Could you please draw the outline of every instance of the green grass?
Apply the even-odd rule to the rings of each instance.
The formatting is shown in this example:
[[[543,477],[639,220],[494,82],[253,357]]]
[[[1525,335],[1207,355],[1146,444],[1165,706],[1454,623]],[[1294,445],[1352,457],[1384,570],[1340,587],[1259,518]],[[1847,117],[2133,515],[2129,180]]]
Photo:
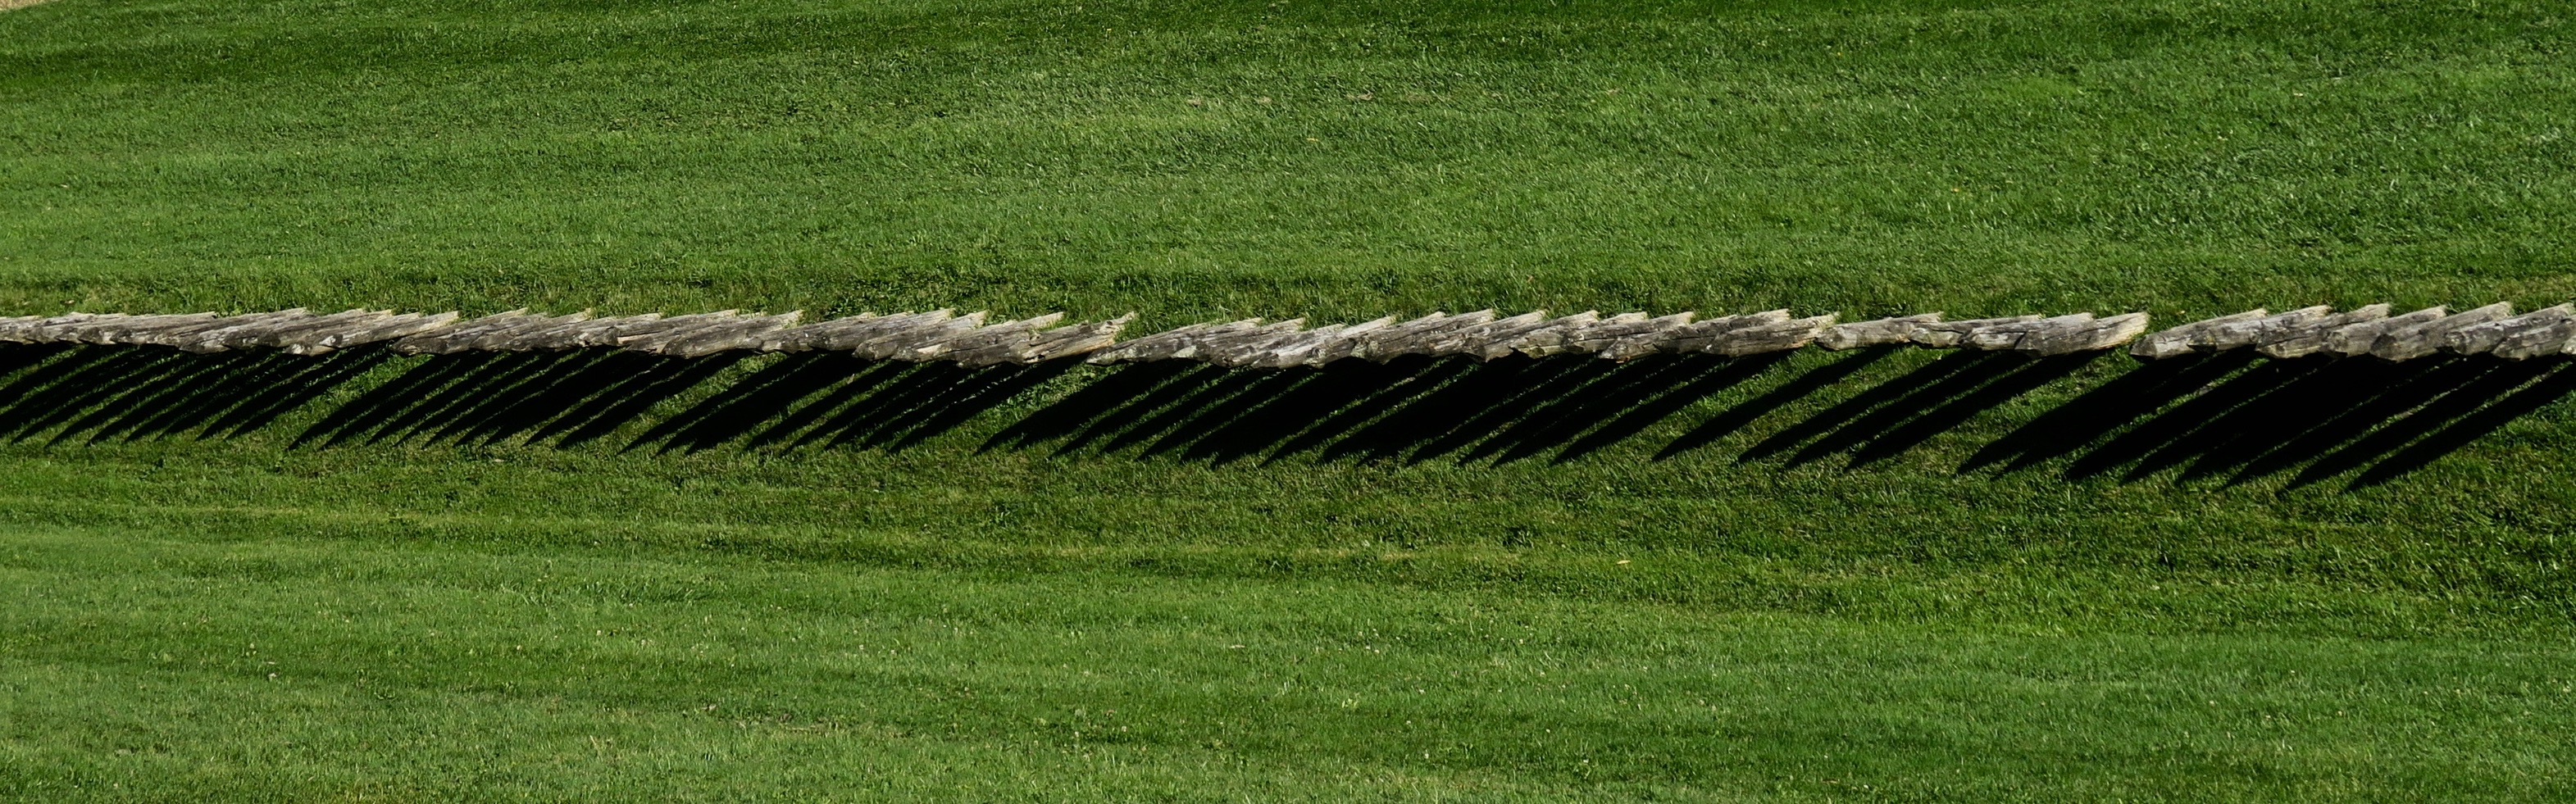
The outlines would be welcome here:
[[[1956,366],[1935,354],[1804,355],[1681,395],[1623,439],[1585,440],[1662,377],[1653,363],[1554,384],[1470,371],[1384,424],[1281,450],[1341,406],[1299,407],[1357,375],[1204,377],[1204,390],[1017,438],[1131,373],[1080,368],[935,428],[853,367],[776,400],[736,396],[801,364],[758,357],[572,435],[547,424],[595,390],[573,364],[488,368],[448,390],[397,390],[450,360],[288,362],[0,352],[0,796],[29,800],[1222,799],[2564,800],[2576,574],[2576,366],[2448,363],[2423,376],[2214,368],[2157,397],[2123,357],[2098,360],[1916,420],[1853,411]],[[2206,313],[2323,303],[2558,303],[2576,291],[2569,9],[2551,3],[1608,4],[398,3],[58,1],[0,14],[0,313],[313,308],[877,311],[938,306],[1142,316],[1147,327],[1239,314],[1336,320],[1474,308]],[[280,367],[354,370],[266,421],[229,418]],[[2315,389],[2463,392],[2406,405],[2341,406]],[[2134,398],[2162,411],[2098,434],[2081,426]],[[1985,460],[2007,446],[2045,459],[2027,467]]]

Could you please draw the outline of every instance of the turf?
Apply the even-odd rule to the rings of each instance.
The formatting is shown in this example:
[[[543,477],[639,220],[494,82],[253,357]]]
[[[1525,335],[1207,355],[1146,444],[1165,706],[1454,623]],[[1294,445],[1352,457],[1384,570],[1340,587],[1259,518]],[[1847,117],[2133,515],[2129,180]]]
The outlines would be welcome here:
[[[2569,797],[2570,463],[2576,365],[2054,361],[1870,352],[1755,361],[1417,363],[1273,374],[1145,368],[972,372],[778,356],[692,363],[627,357],[303,358],[11,348],[0,365],[0,795],[32,800],[1239,799],[2551,800]],[[2206,313],[2323,303],[2556,303],[2572,293],[2567,10],[2549,3],[1604,4],[391,3],[53,1],[0,16],[0,313],[312,308],[878,311],[936,306],[1140,315],[1148,327],[1234,314],[1335,320],[1474,308]]]

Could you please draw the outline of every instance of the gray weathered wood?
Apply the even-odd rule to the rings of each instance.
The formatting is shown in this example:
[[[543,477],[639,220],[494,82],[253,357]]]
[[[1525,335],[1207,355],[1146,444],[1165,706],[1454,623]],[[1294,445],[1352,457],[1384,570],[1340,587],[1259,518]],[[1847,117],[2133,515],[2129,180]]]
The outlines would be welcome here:
[[[1453,332],[1489,323],[1497,319],[1494,311],[1489,309],[1454,315],[1436,313],[1361,334],[1351,346],[1350,356],[1382,363],[1405,355],[1429,355],[1437,344]]]
[[[863,347],[880,340],[896,337],[916,327],[933,325],[956,317],[953,308],[941,308],[924,312],[904,312],[879,317],[865,322],[855,323],[828,333],[814,348],[820,351],[837,351],[857,354]]]
[[[1087,361],[1098,365],[1129,362],[1149,362],[1174,359],[1184,359],[1183,350],[1194,352],[1196,339],[1205,335],[1254,329],[1260,326],[1260,319],[1252,318],[1226,322],[1212,322],[1189,325],[1128,341],[1094,353]]]
[[[1910,342],[1914,332],[1922,325],[1940,323],[1943,313],[1932,313],[1837,324],[1819,333],[1814,341],[1815,345],[1828,350],[1844,350],[1876,346],[1900,345]]]
[[[2215,352],[2256,346],[2270,339],[2274,332],[2308,326],[2332,316],[2331,306],[2318,305],[2267,316],[2249,321],[2232,322],[2214,327],[2204,336],[2205,350]]]
[[[989,311],[977,311],[968,314],[921,322],[890,331],[861,343],[850,350],[851,354],[865,359],[916,362],[927,359],[921,351],[951,337],[985,326]]]
[[[2150,361],[2199,352],[2204,353],[2218,350],[2217,337],[2231,325],[2248,324],[2270,317],[2266,309],[2258,309],[2195,321],[2150,334],[2137,340],[2129,351],[2133,356]]]
[[[1304,331],[1305,318],[1299,318],[1262,325],[1248,329],[1203,333],[1175,353],[1176,357],[1196,360],[1213,365],[1232,367],[1245,365],[1271,346]]]
[[[396,339],[387,348],[400,354],[447,354],[463,351],[478,334],[498,328],[512,326],[531,316],[525,307],[513,310],[467,320],[446,328]]]
[[[2146,331],[2150,322],[2145,312],[2134,312],[2027,332],[2013,345],[2015,350],[2042,356],[2055,356],[2109,350],[2131,342]]]
[[[719,330],[744,319],[739,310],[729,309],[716,312],[666,318],[643,326],[638,333],[617,337],[616,344],[620,350],[659,354],[668,346],[696,334]]]
[[[2407,328],[2437,320],[2449,315],[2446,307],[2437,306],[2404,314],[2363,321],[2337,328],[2326,336],[2322,353],[2343,356],[2357,356],[2369,353],[2372,345],[2384,333],[2391,330]]]
[[[1346,331],[1357,325],[1329,324],[1277,337],[1257,350],[1244,355],[1234,365],[1252,368],[1281,368],[1304,364],[1305,358],[1325,343],[1341,338]]]
[[[265,345],[272,345],[298,355],[315,355],[327,353],[345,347],[391,339],[442,327],[452,322],[456,316],[452,313],[435,316],[414,313],[400,314],[381,311],[382,315],[364,317],[329,325],[304,328],[294,332],[281,334]]]
[[[1568,351],[1567,344],[1601,319],[1599,311],[1585,311],[1552,318],[1510,340],[1514,352],[1531,357],[1542,357]]]
[[[1653,336],[1657,342],[1646,344],[1624,344],[1613,346],[1618,350],[1635,352],[1640,354],[1658,352],[1704,354],[1717,352],[1722,342],[1730,333],[1747,328],[1767,326],[1788,322],[1792,319],[1786,310],[1772,310],[1749,314],[1717,317],[1693,322]]]
[[[614,316],[565,323],[521,333],[510,344],[511,348],[524,351],[554,351],[615,346],[618,338],[641,334],[661,325],[667,318],[658,312],[628,316]]]
[[[1918,325],[1909,333],[1908,340],[1915,345],[1933,348],[1950,348],[1959,346],[1970,333],[1982,328],[2039,321],[2043,317],[2036,314],[2009,317],[1927,322]]]
[[[2527,332],[2550,330],[2576,316],[2576,306],[2562,304],[2521,315],[2455,328],[2441,335],[2438,347],[2441,351],[2457,354],[2491,354],[2513,337]],[[2535,354],[2505,355],[2511,359],[2525,359]]]
[[[1278,358],[1280,366],[1292,365],[1321,366],[1352,356],[1353,351],[1364,338],[1375,332],[1398,324],[1393,315],[1349,326],[1313,344],[1293,363],[1286,362],[1290,353],[1285,352]]]
[[[275,315],[271,312],[232,316],[220,316],[183,323],[175,323],[143,330],[130,331],[122,336],[121,342],[129,344],[159,346],[175,348],[186,343],[192,343],[198,335]]]
[[[147,320],[151,317],[109,313],[105,314],[78,314],[79,317],[45,325],[39,337],[46,341],[59,343],[110,344],[114,336],[137,323],[137,319]]]
[[[122,314],[73,312],[36,320],[20,338],[25,343],[52,343],[79,342],[73,335],[86,325],[96,322],[118,321],[128,317]]]
[[[36,343],[34,339],[41,328],[44,316],[15,316],[0,318],[0,342],[13,343]]]
[[[283,348],[304,342],[318,333],[325,333],[346,327],[374,324],[390,318],[395,314],[388,310],[381,311],[359,308],[316,317],[266,329],[255,334],[239,333],[227,340],[227,346],[235,349],[260,348]]]
[[[2018,350],[2024,338],[2036,333],[2066,330],[2089,327],[2096,319],[2089,311],[2052,317],[1990,324],[1971,329],[1959,342],[1958,346],[1965,349],[1995,351]]]
[[[1661,317],[1650,317],[1644,312],[1624,313],[1586,326],[1567,341],[1567,354],[1591,354],[1605,359],[1620,360],[1628,359],[1638,353],[1651,353],[1662,350],[1670,341],[1669,333],[1691,323],[1697,315],[1688,311]],[[1609,351],[1624,341],[1630,345],[1617,353]]]
[[[2576,346],[2576,313],[2570,313],[2571,305],[2562,304],[2536,312],[2530,316],[2534,321],[2507,333],[2488,353],[2502,359],[2521,360],[2567,353],[2568,349]]]
[[[2322,353],[2334,354],[2329,348],[2337,333],[2356,325],[2382,320],[2390,316],[2391,306],[2383,303],[2370,305],[2345,312],[2299,322],[2288,322],[2257,332],[2255,346],[2258,352],[2268,357],[2286,359]]]
[[[1785,321],[1785,312],[1773,311],[1764,313],[1699,319],[1695,316],[1673,322],[1668,326],[1662,326],[1624,335],[1598,351],[1599,357],[1615,360],[1628,360],[1656,354],[1699,353],[1708,351],[1716,338],[1728,331],[1758,324],[1761,320],[1775,315]]]
[[[794,325],[803,316],[800,310],[780,314],[747,317],[696,330],[663,344],[658,353],[678,357],[700,357],[727,351],[758,350],[766,334]]]
[[[1437,328],[1444,332],[1485,322],[1462,324],[1448,323],[1451,316],[1442,312],[1434,312],[1424,316],[1395,323],[1350,336],[1340,347],[1345,356],[1382,362],[1395,356],[1391,354],[1382,359],[1374,356],[1382,341],[1390,343],[1404,340],[1408,333],[1419,333],[1429,329]]]
[[[1033,337],[1021,362],[1038,363],[1084,356],[1110,347],[1121,330],[1135,318],[1134,313],[1103,321],[1081,323],[1055,328],[1038,333]]]
[[[364,327],[355,327],[320,333],[309,344],[289,345],[289,351],[299,354],[321,354],[329,351],[394,340],[412,335],[440,330],[454,325],[459,320],[459,313],[450,311],[436,314],[406,314],[390,320],[376,322]]]
[[[1039,333],[1063,320],[1063,313],[1049,313],[1031,318],[1005,321],[953,334],[947,338],[915,348],[919,359],[942,359],[970,366],[1000,365],[1026,362],[1026,356]]]
[[[238,316],[229,320],[222,326],[193,332],[189,337],[173,341],[170,345],[185,351],[196,353],[213,353],[248,345],[261,337],[278,330],[292,328],[320,317],[301,307],[273,313]]]
[[[1543,310],[1526,313],[1462,327],[1432,338],[1425,348],[1425,353],[1435,356],[1461,355],[1483,360],[1490,360],[1512,354],[1514,342],[1523,335],[1547,325],[1549,318]]]
[[[2511,313],[2510,303],[2497,303],[2428,321],[2402,326],[2384,328],[2372,342],[2368,352],[2372,356],[2391,361],[2402,361],[2431,355],[2437,350],[2443,336],[2449,332],[2465,327],[2509,317]]]
[[[764,335],[758,348],[772,352],[801,352],[821,349],[834,337],[840,334],[862,330],[886,317],[870,313],[861,314],[775,330]]]
[[[481,328],[472,334],[459,336],[453,339],[461,344],[460,351],[522,351],[515,346],[532,335],[559,327],[593,320],[590,312],[585,310],[569,314],[553,316],[541,315],[524,315],[508,321]]]
[[[1794,350],[1811,344],[1836,322],[1838,315],[1830,314],[1783,320],[1756,320],[1717,335],[1695,350],[1728,357],[1738,357]]]
[[[144,344],[149,339],[163,334],[209,328],[223,317],[215,313],[204,312],[185,314],[170,314],[134,317],[118,330],[106,336],[102,343],[127,344]]]

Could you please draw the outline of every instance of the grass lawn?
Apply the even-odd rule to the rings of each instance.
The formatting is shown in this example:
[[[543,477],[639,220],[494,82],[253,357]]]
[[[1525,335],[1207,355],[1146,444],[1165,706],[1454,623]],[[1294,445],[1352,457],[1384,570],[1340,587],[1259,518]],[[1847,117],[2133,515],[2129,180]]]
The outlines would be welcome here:
[[[0,349],[0,797],[28,800],[2249,800],[2561,800],[2575,796],[2576,364],[2040,361],[1913,352],[1803,353],[1782,360],[1342,364],[1325,371],[895,369],[821,355],[684,362],[610,356],[306,357]],[[1147,328],[1237,314],[1347,321],[1439,309],[2010,313],[2148,310],[2161,318],[2313,304],[2554,304],[2576,294],[2576,77],[2569,8],[2551,3],[1587,3],[425,2],[56,0],[0,13],[0,314],[312,308],[884,311],[939,306],[1140,317]]]

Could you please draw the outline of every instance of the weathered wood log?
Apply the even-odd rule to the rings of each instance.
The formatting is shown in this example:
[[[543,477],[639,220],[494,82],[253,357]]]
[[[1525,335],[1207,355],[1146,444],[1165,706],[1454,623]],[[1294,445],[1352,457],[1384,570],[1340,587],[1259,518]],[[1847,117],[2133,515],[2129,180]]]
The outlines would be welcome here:
[[[106,314],[74,312],[36,319],[17,340],[29,343],[49,343],[78,342],[69,335],[89,323],[121,320],[128,317],[122,314]]]
[[[1438,312],[1358,335],[1348,355],[1381,363],[1406,355],[1430,355],[1439,342],[1453,332],[1489,323],[1497,319],[1495,311],[1489,309],[1462,314],[1450,315]]]
[[[286,348],[303,343],[310,338],[346,327],[370,325],[392,317],[393,312],[358,308],[253,331],[239,331],[225,340],[224,346],[229,349],[268,348]]]
[[[2532,320],[2508,333],[2487,353],[2503,359],[2522,360],[2568,353],[2569,349],[2576,348],[2576,313],[2570,305],[2562,304],[2522,317]]]
[[[120,342],[135,345],[149,345],[175,348],[185,343],[192,343],[198,335],[215,330],[240,325],[247,322],[274,315],[274,312],[232,316],[217,316],[184,323],[178,323],[130,331],[123,336]]]
[[[1918,325],[1909,333],[1908,340],[1915,345],[1933,348],[1950,348],[1959,346],[1969,334],[1982,328],[2038,321],[2044,318],[2035,314],[2009,317],[1927,322]]]
[[[1262,325],[1249,329],[1202,334],[1181,350],[1175,352],[1175,356],[1221,366],[1233,367],[1245,365],[1272,345],[1303,331],[1305,319],[1299,318]]]
[[[36,337],[48,342],[101,344],[110,342],[114,334],[135,323],[138,318],[149,319],[144,316],[110,313],[106,314],[73,314],[78,317],[60,317],[59,323],[47,323]]]
[[[1997,351],[2017,350],[2025,337],[2037,333],[2089,327],[2096,319],[2089,311],[2072,314],[2029,320],[1990,324],[1972,329],[1958,343],[1959,347],[1974,350]]]
[[[2109,350],[2127,344],[2145,332],[2150,324],[2148,313],[2133,312],[2060,327],[2038,330],[2024,334],[2014,346],[2014,350],[2045,357]]]
[[[1943,313],[1936,312],[1924,314],[1839,324],[1832,326],[1819,334],[1814,341],[1815,345],[1828,350],[1844,350],[1876,346],[1898,345],[1908,343],[1919,326],[1940,323]]]
[[[657,312],[631,316],[615,316],[563,323],[518,333],[502,347],[514,351],[562,351],[574,349],[615,346],[618,338],[641,334],[661,325],[666,318]]]
[[[822,351],[859,352],[861,348],[880,340],[896,337],[916,327],[927,326],[946,321],[956,317],[953,308],[942,308],[924,312],[903,312],[882,316],[836,328],[826,333],[812,349]]]
[[[497,321],[478,327],[473,332],[455,332],[450,336],[456,345],[456,351],[517,351],[530,350],[520,344],[539,342],[536,336],[594,320],[588,309],[569,314],[556,316],[525,314],[503,321]]]
[[[1259,352],[1248,357],[1241,365],[1256,368],[1282,368],[1307,365],[1322,365],[1317,360],[1322,352],[1335,344],[1343,344],[1341,356],[1347,356],[1348,344],[1355,335],[1395,324],[1391,316],[1357,324],[1335,324],[1312,328],[1283,337]],[[1327,363],[1335,357],[1322,359]]]
[[[302,355],[317,355],[340,349],[397,339],[452,326],[459,318],[458,312],[431,314],[414,313],[394,315],[379,319],[302,332],[283,345],[290,353]]]
[[[850,353],[860,358],[874,360],[915,361],[923,359],[920,350],[961,333],[983,327],[989,314],[986,310],[967,314],[920,322],[894,329],[862,342],[851,349]]]
[[[516,346],[521,340],[537,333],[564,326],[593,320],[588,310],[558,316],[524,315],[485,327],[469,335],[459,335],[454,338],[457,351],[521,351]]]
[[[1406,339],[1409,333],[1420,333],[1427,329],[1437,328],[1445,332],[1476,324],[1453,325],[1446,323],[1452,317],[1445,313],[1436,311],[1421,317],[1402,321],[1351,335],[1344,341],[1318,352],[1339,349],[1343,356],[1374,360],[1379,363],[1392,358],[1392,353],[1383,360],[1374,356],[1382,341],[1390,343]]]
[[[2385,328],[2370,345],[2369,354],[2385,360],[2402,361],[2431,355],[2437,350],[2444,335],[2458,329],[2505,318],[2511,315],[2510,303],[2497,303],[2428,321],[2405,326]]]
[[[98,314],[82,320],[44,327],[41,338],[55,342],[91,344],[118,344],[132,335],[212,320],[212,314],[167,315],[163,314],[130,315],[122,314]]]
[[[1062,320],[1063,313],[1051,313],[1035,317],[1001,322],[962,332],[918,348],[918,360],[943,359],[971,366],[1010,364],[1026,362],[1026,355],[1034,344],[1038,334]]]
[[[0,342],[11,343],[35,343],[33,339],[41,327],[44,316],[16,316],[0,318]]]
[[[1349,326],[1315,343],[1293,362],[1289,362],[1295,351],[1283,349],[1275,360],[1277,366],[1283,367],[1290,365],[1321,366],[1352,356],[1353,350],[1370,334],[1397,324],[1395,317],[1389,316]]]
[[[48,328],[46,337],[54,342],[92,344],[108,344],[116,342],[116,338],[139,327],[148,329],[159,316],[151,315],[100,314],[84,320]]]
[[[869,313],[862,313],[857,315],[790,327],[770,332],[762,337],[759,349],[772,352],[802,352],[820,349],[832,339],[840,334],[862,330],[886,317]]]
[[[1668,321],[1669,325],[1652,327],[1620,336],[1596,351],[1602,359],[1625,361],[1652,355],[1704,351],[1708,341],[1725,331],[1750,325],[1750,320],[1769,314],[1754,314],[1750,316],[1722,316],[1704,320],[1691,313],[1682,313]]]
[[[1510,342],[1514,351],[1525,356],[1542,357],[1567,351],[1566,345],[1583,331],[1601,320],[1599,311],[1585,311],[1578,313],[1552,318],[1514,338]]]
[[[1181,358],[1180,351],[1194,348],[1195,338],[1216,333],[1254,329],[1260,326],[1260,319],[1253,318],[1226,322],[1212,322],[1190,325],[1149,335],[1102,350],[1092,355],[1086,362],[1097,364],[1109,364],[1129,362],[1149,362]]]
[[[358,308],[264,329],[255,334],[247,332],[238,333],[227,340],[226,347],[235,349],[260,348],[283,348],[303,342],[313,335],[351,326],[375,324],[390,318],[394,315],[390,310],[371,310]]]
[[[1638,312],[1622,314],[1587,327],[1571,343],[1571,354],[1590,354],[1603,359],[1622,361],[1645,355],[1672,351],[1676,332],[1694,322],[1697,313],[1687,311],[1660,317],[1648,317],[1646,313]]]
[[[1630,351],[1645,353],[1661,348],[1669,332],[1690,323],[1696,314],[1687,312],[1661,317],[1650,317],[1644,312],[1628,312],[1604,318],[1588,313],[1556,319],[1551,325],[1530,330],[1516,341],[1515,350],[1532,358],[1560,354],[1584,354],[1618,358],[1601,353],[1622,341],[1633,339],[1644,343],[1629,347]]]
[[[2227,323],[2211,328],[2204,336],[2205,350],[2213,352],[2252,347],[2264,342],[2275,332],[2284,329],[2307,326],[2332,316],[2332,307],[2319,305],[2266,316],[2252,320]]]
[[[1429,338],[1424,353],[1436,356],[1461,355],[1483,360],[1490,360],[1513,354],[1513,343],[1526,334],[1546,326],[1550,319],[1544,311],[1534,311],[1466,326]]]
[[[2147,360],[2161,359],[2199,352],[2205,353],[2218,350],[2217,337],[2231,325],[2248,324],[2270,317],[2269,312],[2261,307],[2253,310],[2194,321],[2148,335],[2136,341],[2129,350],[2133,356]]]
[[[102,344],[142,344],[153,338],[171,333],[202,330],[216,325],[223,317],[215,313],[200,313],[133,316],[119,321],[103,322],[87,327],[77,338],[79,342]]]
[[[1088,355],[1110,347],[1123,327],[1134,319],[1134,313],[1109,320],[1076,324],[1043,331],[1033,337],[1021,363],[1039,363]]]
[[[276,330],[292,328],[320,317],[302,308],[271,313],[238,316],[227,320],[224,325],[192,333],[188,338],[175,340],[171,345],[182,350],[197,353],[209,353],[225,351],[240,345],[245,346]]]
[[[2330,350],[2336,334],[2351,326],[2382,320],[2390,316],[2391,305],[2383,303],[2365,306],[2346,312],[2298,322],[2288,322],[2258,332],[2255,346],[2258,352],[2268,357],[2286,359],[2321,353],[2338,354]]]
[[[467,320],[446,328],[396,339],[387,348],[402,354],[447,354],[463,351],[478,334],[501,327],[511,326],[530,316],[526,307]]]
[[[746,317],[699,329],[663,344],[658,353],[678,357],[700,357],[726,351],[757,350],[766,334],[790,327],[803,316],[800,310],[780,314]]]
[[[1786,310],[1772,310],[1749,314],[1717,317],[1692,322],[1663,333],[1647,335],[1648,342],[1614,344],[1611,350],[1639,355],[1657,353],[1715,353],[1728,335],[1739,330],[1788,322],[1792,319]]]
[[[2524,314],[2455,328],[2441,334],[2438,348],[2445,352],[2464,355],[2492,353],[2515,335],[2536,330],[2546,331],[2576,315],[2576,306],[2562,304]]]
[[[690,336],[732,324],[744,318],[737,308],[708,313],[670,317],[641,326],[636,333],[617,337],[616,344],[622,350],[655,354],[660,354],[668,346]]]
[[[2008,350],[2048,356],[2103,350],[2125,344],[2145,331],[2148,321],[2145,313],[2132,313],[2098,319],[2090,313],[2077,313],[2032,321],[1995,324],[1974,329],[1961,342],[1962,347],[1981,350]]]
[[[2447,307],[2437,306],[2404,314],[2357,322],[2337,329],[2326,335],[2323,353],[2342,356],[2356,356],[2368,354],[2373,343],[2384,333],[2391,330],[2406,328],[2438,320],[2448,315]]]
[[[1729,357],[1738,357],[1794,350],[1811,344],[1836,322],[1838,316],[1831,313],[1813,317],[1778,320],[1756,320],[1714,336],[1694,350]],[[1785,317],[1785,311],[1771,311]],[[1746,318],[1764,318],[1759,315]]]

